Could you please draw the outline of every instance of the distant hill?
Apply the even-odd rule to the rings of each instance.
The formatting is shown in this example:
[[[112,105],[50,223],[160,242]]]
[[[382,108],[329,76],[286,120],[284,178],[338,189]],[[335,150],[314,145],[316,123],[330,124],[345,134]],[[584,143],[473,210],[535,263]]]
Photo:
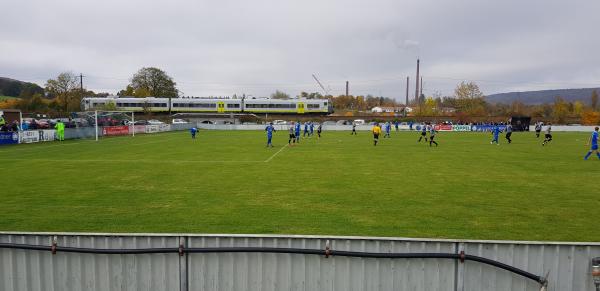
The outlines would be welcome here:
[[[4,77],[0,77],[0,96],[5,96],[18,97],[22,94],[26,96],[31,96],[37,93],[44,94],[44,89],[38,85],[34,83],[25,82]]]
[[[490,103],[501,103],[510,104],[514,101],[519,101],[529,105],[541,104],[554,102],[555,99],[558,95],[568,102],[581,101],[589,105],[591,102],[591,95],[593,90],[597,90],[598,94],[600,94],[600,88],[583,88],[581,89],[568,89],[548,90],[534,91],[516,92],[493,94],[486,97],[486,101]]]

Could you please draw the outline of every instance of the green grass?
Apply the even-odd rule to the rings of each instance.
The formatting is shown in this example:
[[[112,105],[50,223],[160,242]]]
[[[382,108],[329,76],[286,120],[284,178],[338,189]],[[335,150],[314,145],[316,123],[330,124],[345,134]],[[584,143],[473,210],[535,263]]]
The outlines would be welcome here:
[[[440,133],[437,138],[441,146],[436,148],[417,143],[418,134],[409,132],[393,133],[392,139],[383,139],[375,148],[367,131],[353,137],[347,132],[325,132],[322,139],[303,139],[299,146],[282,148],[287,142],[286,132],[277,132],[274,138],[275,148],[265,148],[265,134],[261,132],[201,131],[197,140],[191,140],[187,132],[102,139],[98,142],[84,140],[0,147],[0,161],[2,168],[0,200],[0,230],[13,231],[158,232],[296,234],[312,234],[520,240],[600,241],[600,229],[597,225],[600,196],[598,184],[600,161],[595,157],[588,161],[583,161],[588,133],[555,133],[555,140],[544,148],[532,133],[514,133],[514,144],[489,145],[490,135],[481,133]]]

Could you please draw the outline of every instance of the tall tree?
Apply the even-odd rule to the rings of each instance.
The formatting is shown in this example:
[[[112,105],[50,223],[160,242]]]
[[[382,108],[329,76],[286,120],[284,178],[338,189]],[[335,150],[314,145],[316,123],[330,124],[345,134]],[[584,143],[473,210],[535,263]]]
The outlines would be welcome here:
[[[596,90],[593,90],[592,93],[591,98],[591,102],[592,110],[596,110],[597,109],[598,101],[598,94]]]
[[[485,102],[483,93],[480,90],[477,84],[473,82],[462,82],[455,88],[455,96],[457,99],[458,110],[462,112],[472,116],[477,115],[482,115],[485,111]]]
[[[569,113],[569,110],[567,102],[563,101],[565,100],[559,96],[558,97],[557,96],[553,105],[552,115],[554,120],[558,123],[564,123]]]
[[[78,85],[78,81],[77,76],[70,72],[63,72],[55,79],[49,79],[46,83],[46,92],[55,97],[57,103],[59,107],[61,112],[67,112],[70,110],[75,110],[79,109],[79,105],[81,100],[79,100],[80,95]]]
[[[277,90],[276,91],[276,92],[272,94],[271,93],[271,98],[274,99],[289,99],[290,97],[287,93]]]
[[[157,97],[178,97],[178,91],[176,87],[176,84],[171,77],[162,70],[154,67],[145,67],[141,69],[132,77],[131,82],[126,90],[120,92],[125,93],[125,95],[129,95],[128,93],[134,93],[132,95],[138,97],[150,97],[148,96]]]

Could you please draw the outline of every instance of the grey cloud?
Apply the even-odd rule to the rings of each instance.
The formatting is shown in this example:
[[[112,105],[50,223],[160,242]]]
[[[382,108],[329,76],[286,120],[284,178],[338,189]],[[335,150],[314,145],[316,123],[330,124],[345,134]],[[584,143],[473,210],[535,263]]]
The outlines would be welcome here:
[[[600,25],[600,2],[592,0],[564,1],[560,0],[500,1],[463,0],[347,1],[287,1],[267,0],[245,1],[236,0],[212,1],[179,0],[141,1],[4,0],[0,4],[0,10],[7,11],[0,20],[0,75],[42,82],[64,70],[87,74],[86,87],[114,92],[124,87],[132,74],[143,66],[159,66],[174,77],[186,95],[227,95],[244,93],[265,96],[278,89],[294,94],[319,90],[310,75],[314,73],[337,94],[343,93],[345,80],[350,80],[353,94],[381,94],[403,100],[405,76],[414,76],[416,56],[421,57],[426,93],[450,94],[460,80],[477,80],[485,93],[519,90],[595,86],[600,85],[600,78],[597,29]]]

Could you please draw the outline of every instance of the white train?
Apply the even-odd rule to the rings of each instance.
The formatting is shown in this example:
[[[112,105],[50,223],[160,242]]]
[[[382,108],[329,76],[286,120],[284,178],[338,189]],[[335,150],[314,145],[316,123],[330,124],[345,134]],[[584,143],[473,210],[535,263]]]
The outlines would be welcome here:
[[[326,99],[290,99],[286,100],[278,99],[229,99],[207,98],[159,98],[153,97],[139,98],[110,96],[108,97],[83,97],[81,106],[83,110],[109,110],[143,112],[145,111],[158,112],[173,112],[177,113],[184,112],[227,113],[251,113],[298,114],[328,114],[333,112],[332,104]]]

